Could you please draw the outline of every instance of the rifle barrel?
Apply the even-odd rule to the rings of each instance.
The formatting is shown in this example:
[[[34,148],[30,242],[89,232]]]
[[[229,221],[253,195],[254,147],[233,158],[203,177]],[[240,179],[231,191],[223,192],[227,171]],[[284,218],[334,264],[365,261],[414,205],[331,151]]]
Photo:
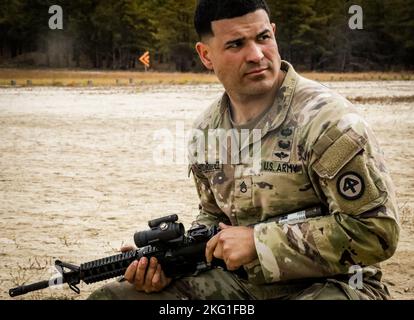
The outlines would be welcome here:
[[[39,282],[27,285],[23,285],[9,290],[9,294],[12,298],[13,297],[25,294],[32,291],[40,290],[46,288],[50,286],[50,284],[48,280],[44,280]]]

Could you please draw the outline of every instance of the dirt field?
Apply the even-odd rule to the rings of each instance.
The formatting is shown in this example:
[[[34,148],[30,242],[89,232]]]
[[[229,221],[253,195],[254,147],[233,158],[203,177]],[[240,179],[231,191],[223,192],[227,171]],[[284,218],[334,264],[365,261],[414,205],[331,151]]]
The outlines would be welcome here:
[[[9,299],[8,289],[21,283],[49,279],[53,273],[50,267],[56,258],[77,264],[112,254],[124,243],[132,243],[133,232],[146,228],[146,220],[177,212],[187,227],[197,210],[197,198],[192,180],[187,178],[186,166],[180,163],[165,165],[155,164],[152,151],[158,147],[154,134],[158,129],[167,128],[176,136],[176,121],[187,129],[192,121],[221,91],[221,86],[212,84],[193,86],[154,86],[138,91],[135,87],[111,88],[54,88],[48,87],[0,89],[0,299]],[[325,83],[357,103],[362,113],[373,127],[383,147],[397,190],[403,229],[398,250],[394,257],[382,264],[385,278],[394,297],[398,299],[414,299],[414,197],[414,119],[413,112],[414,81],[382,81],[378,82],[331,82]],[[81,285],[82,295],[77,295],[68,289],[49,289],[26,295],[22,299],[82,299],[102,284]]]
[[[164,84],[169,85],[177,84],[181,85],[188,84],[218,84],[218,80],[213,73],[162,73],[151,70],[147,72],[127,71],[112,71],[49,69],[26,69],[0,68],[0,86],[11,86],[13,80],[13,85],[18,86],[44,86],[65,87],[105,86],[135,86]],[[308,78],[318,81],[378,81],[389,80],[414,80],[414,73],[411,71],[403,71],[401,72],[366,72],[344,73],[314,72],[303,72],[302,75]]]

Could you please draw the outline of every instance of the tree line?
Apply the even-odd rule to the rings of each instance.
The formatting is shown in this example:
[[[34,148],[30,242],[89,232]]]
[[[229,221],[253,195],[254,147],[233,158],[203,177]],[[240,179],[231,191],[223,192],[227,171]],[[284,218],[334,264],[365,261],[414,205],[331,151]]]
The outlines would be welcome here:
[[[198,39],[193,26],[193,15],[197,0],[11,0],[0,0],[0,64],[37,65],[49,67],[78,67],[104,69],[125,69],[142,68],[137,58],[146,51],[150,51],[153,68],[159,70],[182,71],[203,71],[194,49],[194,44]],[[302,69],[311,70],[348,71],[412,69],[414,64],[414,0],[362,0],[358,1],[336,0],[267,0],[272,12],[271,20],[277,24],[277,40],[282,57]],[[48,11],[51,5],[60,5],[63,10],[63,30],[50,30],[48,23],[51,16]],[[363,30],[352,30],[349,26],[349,19],[353,16],[348,12],[350,5],[359,5],[363,11]]]

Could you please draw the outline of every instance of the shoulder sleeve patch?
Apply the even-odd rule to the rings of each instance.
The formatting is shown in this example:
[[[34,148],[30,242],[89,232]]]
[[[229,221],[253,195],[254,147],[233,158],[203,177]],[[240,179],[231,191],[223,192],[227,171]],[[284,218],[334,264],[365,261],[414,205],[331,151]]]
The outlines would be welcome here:
[[[337,180],[337,191],[344,199],[349,200],[356,200],[362,197],[365,191],[365,185],[364,178],[359,175],[358,173],[350,171],[351,172],[346,172],[341,175]]]
[[[373,167],[370,163],[366,161],[366,156],[358,154],[332,179],[325,179],[322,184],[323,191],[327,198],[331,210],[335,212],[340,212],[355,215],[360,214],[384,204],[387,198],[387,189],[382,187],[381,180],[381,173]]]
[[[323,137],[316,143],[313,149],[316,153],[325,149],[313,166],[313,170],[322,178],[333,179],[346,164],[350,161],[363,149],[368,139],[356,133],[353,129],[350,129],[338,137],[338,135],[335,136],[336,140],[329,142],[329,145],[326,149],[327,139]]]

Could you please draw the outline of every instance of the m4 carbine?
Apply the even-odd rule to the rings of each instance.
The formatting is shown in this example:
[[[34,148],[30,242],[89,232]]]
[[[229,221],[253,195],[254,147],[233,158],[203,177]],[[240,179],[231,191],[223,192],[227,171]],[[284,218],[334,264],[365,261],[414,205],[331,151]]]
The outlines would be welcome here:
[[[60,272],[60,277],[14,288],[9,290],[9,295],[13,297],[49,287],[67,283],[74,292],[80,293],[80,289],[76,286],[82,281],[89,284],[98,282],[123,275],[130,264],[135,260],[145,257],[149,258],[155,257],[161,265],[166,276],[172,278],[202,272],[218,266],[226,268],[223,260],[214,258],[211,263],[207,264],[205,256],[205,248],[208,241],[221,230],[215,226],[209,228],[204,225],[195,225],[186,232],[182,223],[177,223],[178,215],[172,215],[149,221],[150,230],[141,231],[134,234],[134,241],[138,249],[82,264],[78,266],[57,260],[55,262],[56,269]],[[281,224],[294,224],[303,222],[307,219],[321,216],[327,214],[320,206],[272,218],[266,221]]]
[[[56,260],[55,267],[60,273],[60,277],[10,289],[8,294],[13,297],[49,287],[66,283],[75,293],[80,293],[80,289],[76,286],[82,281],[89,284],[98,282],[123,275],[130,264],[135,260],[145,257],[149,258],[156,257],[168,277],[174,277],[201,272],[209,269],[214,266],[224,265],[223,261],[216,259],[208,266],[205,259],[205,247],[209,239],[219,232],[217,227],[208,228],[203,225],[196,225],[185,233],[183,224],[177,222],[178,215],[169,216],[149,221],[150,230],[141,231],[134,234],[134,240],[138,249],[82,264],[78,266]]]

